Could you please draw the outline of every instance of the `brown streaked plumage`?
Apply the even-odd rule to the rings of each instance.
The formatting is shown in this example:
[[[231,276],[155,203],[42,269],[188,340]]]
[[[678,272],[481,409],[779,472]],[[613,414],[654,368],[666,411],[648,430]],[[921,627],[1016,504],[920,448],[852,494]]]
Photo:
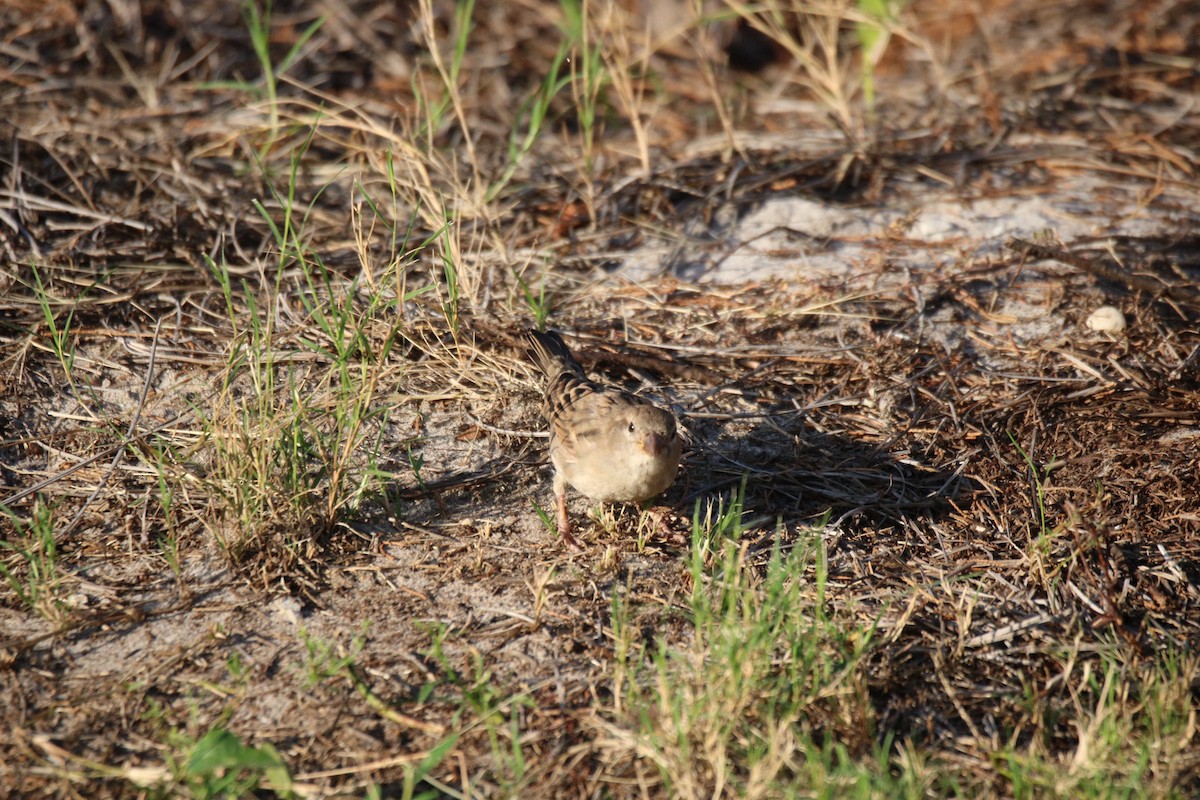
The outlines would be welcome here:
[[[549,452],[555,471],[554,485],[559,532],[568,543],[577,544],[571,535],[565,500],[567,484],[594,501],[605,502],[640,503],[668,489],[676,475],[683,447],[674,415],[653,403],[588,379],[558,333],[529,331],[530,356],[548,378],[543,412],[550,426]]]

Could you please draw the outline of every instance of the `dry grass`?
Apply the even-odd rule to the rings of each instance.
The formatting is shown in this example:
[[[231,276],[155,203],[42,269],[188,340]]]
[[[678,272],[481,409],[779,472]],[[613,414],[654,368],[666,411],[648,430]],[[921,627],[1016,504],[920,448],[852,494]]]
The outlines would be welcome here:
[[[0,173],[0,455],[5,513],[0,604],[1,785],[9,796],[522,796],[1193,796],[1200,788],[1196,717],[1200,672],[1200,391],[1196,237],[1184,207],[1176,224],[1092,242],[1025,242],[978,261],[904,273],[892,259],[904,226],[873,242],[877,256],[834,279],[713,282],[739,215],[786,194],[865,211],[949,183],[969,200],[1084,173],[1137,194],[1129,216],[1196,189],[1196,10],[1164,2],[1120,12],[1011,2],[984,15],[924,2],[885,23],[891,42],[871,73],[876,102],[863,102],[862,4],[682,4],[676,16],[642,15],[639,3],[384,4],[338,1],[249,12],[227,3],[10,4],[0,12],[6,140]],[[660,521],[620,509],[598,515],[584,554],[563,553],[534,508],[548,501],[535,371],[523,361],[520,329],[541,322],[571,332],[582,361],[606,377],[673,406],[693,443]],[[1102,301],[1120,306],[1131,326],[1117,337],[1087,333],[1082,320]],[[657,276],[625,281],[617,268],[647,243],[666,248]],[[755,75],[729,71],[724,51],[746,44],[780,58]]]

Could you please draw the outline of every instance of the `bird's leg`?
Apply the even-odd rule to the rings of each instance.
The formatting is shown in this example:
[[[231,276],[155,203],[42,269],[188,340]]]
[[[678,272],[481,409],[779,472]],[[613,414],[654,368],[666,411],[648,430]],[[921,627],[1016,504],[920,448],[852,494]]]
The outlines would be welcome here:
[[[560,477],[556,475],[555,482],[556,506],[558,531],[565,544],[574,549],[579,550],[584,549],[570,532],[570,523],[566,503],[566,482]]]

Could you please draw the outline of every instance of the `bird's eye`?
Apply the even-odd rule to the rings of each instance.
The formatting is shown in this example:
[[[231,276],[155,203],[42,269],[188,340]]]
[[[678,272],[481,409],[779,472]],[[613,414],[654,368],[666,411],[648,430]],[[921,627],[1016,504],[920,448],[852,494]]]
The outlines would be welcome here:
[[[631,421],[628,426],[628,432],[630,433],[634,433],[635,431],[635,423]]]

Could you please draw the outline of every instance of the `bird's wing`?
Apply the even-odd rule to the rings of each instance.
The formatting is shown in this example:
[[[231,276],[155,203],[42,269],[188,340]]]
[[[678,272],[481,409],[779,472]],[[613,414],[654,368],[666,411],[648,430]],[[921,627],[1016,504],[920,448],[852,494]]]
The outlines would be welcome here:
[[[576,452],[588,449],[612,436],[616,426],[624,423],[629,408],[642,402],[623,392],[586,380],[571,379],[561,376],[555,384],[562,384],[561,391],[547,396],[548,416],[551,421],[551,433],[568,460],[574,460]]]

